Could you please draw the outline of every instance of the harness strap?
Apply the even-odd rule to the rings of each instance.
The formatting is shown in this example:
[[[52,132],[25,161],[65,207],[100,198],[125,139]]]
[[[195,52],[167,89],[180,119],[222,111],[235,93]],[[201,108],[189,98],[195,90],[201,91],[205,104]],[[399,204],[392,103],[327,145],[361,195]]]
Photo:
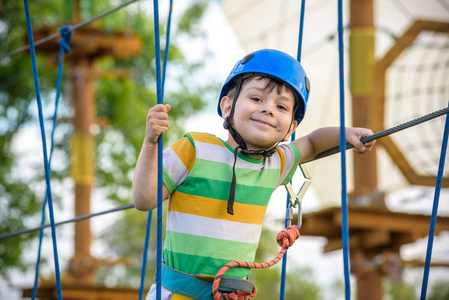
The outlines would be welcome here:
[[[207,281],[200,278],[174,269],[163,263],[161,273],[162,278],[161,281],[163,287],[175,293],[179,294],[199,300],[215,300],[212,296],[212,282]],[[231,292],[236,290],[251,294],[255,287],[253,283],[247,280],[229,277],[223,277],[218,288],[224,292]]]

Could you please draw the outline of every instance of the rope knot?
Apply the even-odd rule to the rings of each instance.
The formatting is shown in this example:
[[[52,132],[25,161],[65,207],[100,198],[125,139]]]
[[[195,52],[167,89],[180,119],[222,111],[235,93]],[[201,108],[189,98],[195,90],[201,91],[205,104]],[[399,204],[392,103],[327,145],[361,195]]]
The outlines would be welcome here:
[[[60,31],[61,38],[58,42],[59,45],[62,53],[64,54],[69,52],[70,48],[69,44],[70,44],[73,32],[70,26],[66,25],[67,26],[63,26]]]
[[[282,247],[287,249],[294,244],[295,240],[299,238],[299,230],[298,230],[296,225],[293,225],[286,228],[277,235],[277,243]]]

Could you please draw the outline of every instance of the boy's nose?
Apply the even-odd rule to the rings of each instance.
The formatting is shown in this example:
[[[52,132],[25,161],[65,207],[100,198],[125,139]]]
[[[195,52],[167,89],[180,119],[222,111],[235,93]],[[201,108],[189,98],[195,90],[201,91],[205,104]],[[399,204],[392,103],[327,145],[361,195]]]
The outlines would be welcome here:
[[[269,106],[267,105],[262,108],[262,113],[270,115],[273,115],[273,109]]]

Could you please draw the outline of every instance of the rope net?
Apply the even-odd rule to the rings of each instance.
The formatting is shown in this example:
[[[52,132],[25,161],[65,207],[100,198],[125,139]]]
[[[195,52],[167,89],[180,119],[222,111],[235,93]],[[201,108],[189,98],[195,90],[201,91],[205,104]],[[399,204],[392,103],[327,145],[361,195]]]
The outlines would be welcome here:
[[[410,46],[409,45],[389,68],[386,75],[385,108],[384,128],[389,128],[395,125],[448,106],[449,98],[449,83],[447,79],[449,75],[449,33],[422,31]],[[405,130],[391,136],[394,142],[418,175],[425,176],[435,176],[439,161],[441,144],[444,126],[444,118],[437,118],[417,126],[412,130]],[[442,177],[449,178],[449,171],[447,167]]]

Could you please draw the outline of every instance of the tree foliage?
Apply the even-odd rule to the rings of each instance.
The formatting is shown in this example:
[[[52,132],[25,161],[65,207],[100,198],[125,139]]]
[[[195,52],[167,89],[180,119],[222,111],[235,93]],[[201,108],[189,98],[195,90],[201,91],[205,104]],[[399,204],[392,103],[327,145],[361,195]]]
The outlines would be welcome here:
[[[449,299],[449,284],[447,280],[440,280],[436,282],[431,286],[431,290],[428,294],[427,300],[442,300]]]
[[[385,280],[384,281],[386,286],[385,291],[388,296],[389,294],[389,299],[394,300],[411,300],[416,299],[415,288],[414,284],[404,281],[396,282],[392,280],[387,279]]]

